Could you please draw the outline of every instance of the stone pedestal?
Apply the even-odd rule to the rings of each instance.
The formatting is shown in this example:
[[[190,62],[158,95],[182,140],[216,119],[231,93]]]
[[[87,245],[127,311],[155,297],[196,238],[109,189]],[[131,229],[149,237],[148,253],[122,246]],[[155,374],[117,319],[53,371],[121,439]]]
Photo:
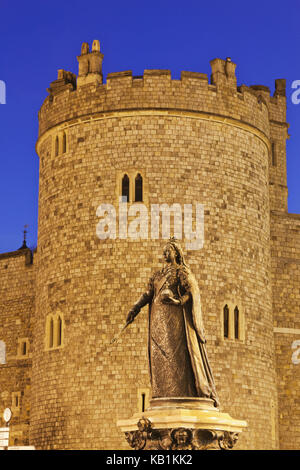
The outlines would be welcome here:
[[[232,449],[237,442],[240,432],[248,426],[246,422],[231,418],[229,414],[220,412],[214,405],[212,400],[201,398],[157,398],[151,400],[149,408],[142,413],[136,413],[130,419],[119,420],[117,424],[125,434],[126,439],[130,446],[136,450],[183,450]]]

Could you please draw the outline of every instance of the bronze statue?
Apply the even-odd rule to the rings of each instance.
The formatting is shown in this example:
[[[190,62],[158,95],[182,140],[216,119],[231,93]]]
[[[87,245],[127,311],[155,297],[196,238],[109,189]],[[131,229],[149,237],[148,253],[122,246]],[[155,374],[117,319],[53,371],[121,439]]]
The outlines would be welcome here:
[[[127,324],[131,323],[143,307],[149,303],[149,324],[148,347],[151,385],[153,398],[166,397],[200,397],[212,399],[216,407],[220,404],[216,393],[214,381],[207,356],[199,290],[197,282],[190,269],[185,263],[182,250],[178,242],[173,238],[168,241],[163,251],[166,264],[162,270],[155,273],[150,279],[147,291],[142,295],[132,308],[127,317]]]

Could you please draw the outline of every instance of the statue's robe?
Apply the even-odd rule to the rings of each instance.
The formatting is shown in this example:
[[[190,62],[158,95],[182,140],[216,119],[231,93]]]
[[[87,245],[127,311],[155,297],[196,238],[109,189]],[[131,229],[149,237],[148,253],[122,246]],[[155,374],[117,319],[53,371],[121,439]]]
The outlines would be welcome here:
[[[149,325],[148,344],[149,364],[153,398],[164,397],[198,397],[211,398],[218,407],[218,400],[213,377],[207,357],[199,288],[196,280],[188,268],[184,266],[173,266],[154,274],[150,280],[148,288],[136,305],[138,310],[144,305],[149,304]],[[182,305],[176,305],[166,302],[166,297],[180,298],[187,295],[189,300]]]

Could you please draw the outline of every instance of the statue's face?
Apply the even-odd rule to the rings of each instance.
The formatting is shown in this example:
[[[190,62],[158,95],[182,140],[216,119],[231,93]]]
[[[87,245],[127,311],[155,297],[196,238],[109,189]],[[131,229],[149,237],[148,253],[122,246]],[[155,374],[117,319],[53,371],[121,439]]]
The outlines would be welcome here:
[[[163,252],[164,257],[166,262],[170,262],[174,263],[176,259],[176,255],[175,251],[170,245],[166,245]]]

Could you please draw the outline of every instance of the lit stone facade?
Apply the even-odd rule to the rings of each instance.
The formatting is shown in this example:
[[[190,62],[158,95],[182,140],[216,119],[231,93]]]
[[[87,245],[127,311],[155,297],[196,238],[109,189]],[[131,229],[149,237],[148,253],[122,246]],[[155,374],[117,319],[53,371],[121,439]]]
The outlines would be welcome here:
[[[29,249],[25,249],[5,254],[0,254],[1,281],[0,286],[0,347],[1,351],[0,358],[0,403],[1,411],[0,427],[4,427],[3,412],[8,406],[12,411],[13,415],[10,437],[10,445],[28,445],[29,441],[30,406],[31,399],[30,392],[32,365],[32,347],[33,341],[32,334],[35,306],[35,284],[36,274],[35,265],[32,261],[32,255]],[[27,345],[25,350],[23,344]]]
[[[35,278],[35,287],[28,288],[28,297],[35,295],[35,310],[30,311],[31,327],[21,335],[30,337],[32,356],[30,411],[30,443],[41,449],[127,449],[128,445],[116,425],[117,420],[127,418],[135,413],[143,400],[148,400],[149,383],[147,357],[147,308],[143,310],[115,345],[109,344],[124,322],[129,309],[143,291],[152,272],[162,266],[163,240],[100,239],[96,236],[97,208],[102,203],[112,203],[117,209],[122,174],[142,174],[144,185],[143,203],[150,209],[150,204],[204,204],[204,249],[187,251],[186,256],[201,289],[208,352],[223,410],[248,423],[248,429],[241,434],[238,448],[251,449],[296,448],[300,446],[300,365],[292,361],[292,343],[300,337],[299,303],[300,245],[300,216],[287,213],[286,161],[285,142],[287,138],[285,80],[277,80],[274,96],[263,86],[237,87],[234,63],[229,60],[213,59],[211,84],[203,73],[182,72],[180,80],[172,80],[169,70],[145,70],[143,77],[134,77],[131,72],[108,73],[105,85],[102,79],[102,54],[97,40],[91,52],[84,46],[79,57],[79,77],[60,69],[57,81],[50,83],[49,94],[39,111],[39,136],[36,149],[40,159],[40,181],[38,248],[33,265],[19,272],[24,285]],[[224,338],[223,311],[225,305],[239,306],[243,319],[240,339]],[[1,299],[5,320],[10,315],[8,294],[22,311],[27,294],[17,295],[19,287],[13,290],[12,278],[6,277],[7,287]],[[63,337],[59,347],[48,348],[50,317],[61,318]],[[8,360],[17,343],[17,327],[3,322],[0,339],[7,343]],[[1,390],[12,392],[6,365],[0,366]],[[20,259],[3,254],[0,258],[1,269],[5,277],[4,265]],[[14,374],[19,377],[21,368],[16,368]],[[31,357],[27,364],[31,371]]]

